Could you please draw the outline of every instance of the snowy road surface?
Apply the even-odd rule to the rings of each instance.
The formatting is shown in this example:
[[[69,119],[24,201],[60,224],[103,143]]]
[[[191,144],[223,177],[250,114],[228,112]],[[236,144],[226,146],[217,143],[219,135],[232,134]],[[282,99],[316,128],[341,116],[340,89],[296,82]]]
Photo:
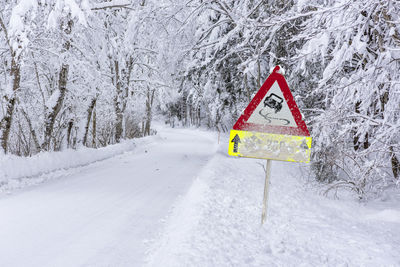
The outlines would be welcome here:
[[[161,220],[165,218],[179,195],[185,194],[196,176],[216,150],[214,135],[185,130],[175,131],[166,129],[159,135],[152,144],[140,147],[131,152],[75,170],[61,178],[20,191],[8,196],[3,194],[0,198],[0,266],[141,266],[146,250],[146,240],[154,238],[160,230]]]
[[[227,137],[221,137],[221,145],[216,145],[216,135],[204,131],[160,128],[157,136],[149,137],[146,142],[137,141],[139,145],[129,152],[86,166],[68,170],[61,177],[5,195],[0,195],[0,266],[144,266],[258,266],[374,266],[400,266],[400,195],[398,189],[390,190],[380,199],[361,204],[348,196],[339,200],[328,198],[320,194],[323,189],[320,185],[307,183],[306,165],[273,161],[267,221],[262,227],[260,223],[264,181],[263,167],[265,160],[234,158],[227,155]]]

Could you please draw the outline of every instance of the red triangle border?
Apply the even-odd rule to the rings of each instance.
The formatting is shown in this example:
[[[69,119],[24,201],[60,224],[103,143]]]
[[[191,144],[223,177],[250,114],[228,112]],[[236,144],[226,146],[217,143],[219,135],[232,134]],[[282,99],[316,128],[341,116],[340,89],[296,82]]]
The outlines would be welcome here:
[[[276,134],[296,135],[301,136],[310,136],[308,129],[303,119],[299,109],[295,101],[287,83],[283,75],[278,72],[280,68],[279,66],[276,66],[273,71],[264,83],[246,108],[233,127],[234,130],[240,130],[262,132],[266,132]],[[277,82],[281,90],[296,123],[297,127],[278,126],[270,125],[265,125],[250,123],[246,123],[254,111],[263,99],[275,82]]]

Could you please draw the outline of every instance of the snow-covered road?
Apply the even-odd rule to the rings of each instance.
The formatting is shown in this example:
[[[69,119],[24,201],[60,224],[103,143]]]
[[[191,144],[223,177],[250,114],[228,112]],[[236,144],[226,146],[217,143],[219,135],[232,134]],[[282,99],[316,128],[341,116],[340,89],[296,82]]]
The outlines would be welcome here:
[[[263,225],[260,224],[264,175],[262,166],[265,164],[265,160],[234,158],[227,155],[228,136],[221,137],[221,143],[217,146],[217,135],[194,129],[169,129],[160,126],[158,135],[135,141],[136,147],[129,143],[109,147],[108,150],[64,151],[53,160],[57,168],[26,168],[20,172],[2,172],[17,177],[17,174],[40,173],[40,170],[59,168],[59,166],[70,166],[64,171],[52,171],[44,175],[47,178],[8,178],[2,188],[20,188],[26,181],[46,181],[40,184],[15,191],[9,195],[0,194],[0,266],[400,266],[400,192],[395,187],[380,198],[362,204],[347,194],[340,200],[328,198],[317,193],[323,191],[323,186],[314,184],[307,179],[307,165],[273,161],[267,222]],[[59,159],[81,154],[81,157],[71,163],[62,164]],[[19,159],[2,160],[8,166],[21,166]],[[31,159],[35,162],[52,160],[48,156]],[[93,155],[93,161],[88,160],[88,155]],[[103,160],[89,165],[86,164],[101,159]],[[104,160],[112,154],[114,157]]]
[[[196,131],[163,129],[150,145],[138,146],[135,150],[110,159],[98,162],[85,167],[69,171],[63,177],[8,195],[0,195],[0,266],[141,266],[146,252],[146,241],[153,238],[159,233],[162,222],[179,196],[185,194],[196,176],[214,153],[216,149],[214,135]]]

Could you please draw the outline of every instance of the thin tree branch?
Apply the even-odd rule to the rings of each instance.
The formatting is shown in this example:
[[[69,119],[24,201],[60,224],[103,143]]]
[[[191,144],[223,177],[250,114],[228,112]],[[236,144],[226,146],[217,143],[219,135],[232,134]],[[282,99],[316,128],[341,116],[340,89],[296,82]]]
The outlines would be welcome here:
[[[135,10],[132,8],[128,6],[131,4],[117,4],[113,5],[97,7],[94,7],[90,9],[93,10],[100,10],[116,8],[124,8],[132,10]]]

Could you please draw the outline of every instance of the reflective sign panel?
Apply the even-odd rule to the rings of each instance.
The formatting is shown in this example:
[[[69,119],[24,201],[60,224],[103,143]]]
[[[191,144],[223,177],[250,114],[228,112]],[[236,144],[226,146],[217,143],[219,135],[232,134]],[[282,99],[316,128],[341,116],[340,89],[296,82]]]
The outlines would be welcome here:
[[[310,136],[299,136],[267,133],[235,130],[231,130],[230,135],[230,140],[228,153],[232,156],[277,160],[295,162],[310,162],[311,145],[312,139]]]

